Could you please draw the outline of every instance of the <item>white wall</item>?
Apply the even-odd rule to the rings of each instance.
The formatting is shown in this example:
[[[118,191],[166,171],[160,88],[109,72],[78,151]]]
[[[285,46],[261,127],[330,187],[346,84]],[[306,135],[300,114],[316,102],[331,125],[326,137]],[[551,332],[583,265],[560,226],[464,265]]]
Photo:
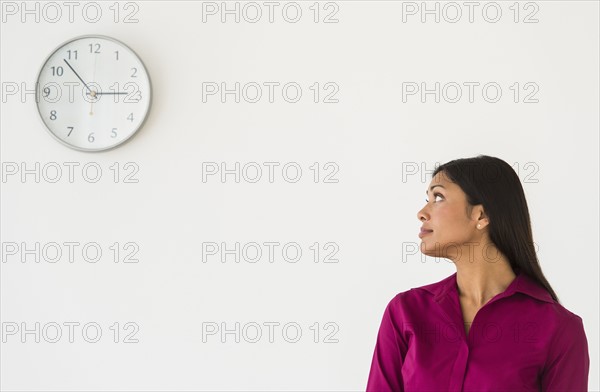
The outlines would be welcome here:
[[[79,2],[70,24],[67,5],[57,2],[65,14],[56,24],[43,19],[44,3],[38,3],[41,19],[22,14],[22,2],[3,2],[1,34],[1,75],[4,91],[11,82],[32,89],[43,61],[58,45],[78,35],[101,34],[117,38],[133,48],[146,64],[153,83],[153,104],[148,122],[132,140],[118,148],[97,154],[68,149],[51,137],[39,117],[33,96],[4,95],[1,110],[1,235],[3,244],[18,243],[18,255],[1,255],[1,323],[33,329],[38,322],[41,336],[2,333],[1,388],[9,390],[364,390],[383,308],[396,293],[439,280],[455,271],[453,264],[402,253],[402,243],[418,243],[416,214],[424,202],[424,191],[435,163],[483,154],[501,157],[518,169],[526,192],[543,270],[566,307],[583,318],[590,348],[590,390],[598,390],[598,277],[598,3],[541,1],[521,5],[517,24],[511,2],[479,3],[469,23],[468,8],[459,2],[463,15],[457,23],[449,23],[455,12],[440,2],[441,21],[402,13],[422,3],[346,1],[319,4],[320,22],[314,23],[313,2],[299,2],[301,21],[289,24],[281,15],[285,2],[278,3],[271,24],[266,4],[258,3],[264,14],[258,24],[207,15],[204,23],[202,1],[137,1],[136,23],[122,23],[123,16],[136,8],[120,3],[119,23],[114,23],[111,2],[101,3],[102,17],[95,23],[84,20]],[[202,84],[207,83],[298,82],[304,94],[298,103],[286,103],[278,88],[272,104],[265,95],[258,103],[211,97],[202,103]],[[103,175],[97,183],[86,182],[79,169],[71,183],[65,174],[57,183],[5,173],[7,162],[34,168],[37,161],[41,169],[70,162],[99,164]],[[224,264],[215,255],[203,263],[202,243],[279,243],[274,261],[234,262],[231,255]],[[228,168],[255,162],[264,167],[263,177],[256,183],[202,176],[205,162],[226,163]],[[19,260],[25,248],[53,243],[78,242],[73,263],[65,256],[58,262]],[[448,95],[436,103],[432,95],[402,97],[402,85],[409,82],[446,86]],[[233,335],[213,335],[202,341],[202,324],[211,322],[246,328],[247,336],[236,343]],[[338,103],[329,103],[313,102],[312,84],[336,83]],[[110,165],[130,163],[137,165],[136,183],[114,182]],[[121,260],[126,242],[136,243],[138,263],[114,263],[113,243],[119,243]],[[338,263],[314,263],[311,245],[319,242],[321,260],[327,252],[324,243],[335,243]],[[83,261],[80,248],[87,243],[98,244],[104,254],[96,264]],[[302,250],[301,260],[293,264],[282,259],[281,247],[296,242]],[[103,334],[97,343],[88,343],[82,335],[82,325],[97,322]],[[303,175],[297,183],[286,182],[280,170],[288,162],[301,167]],[[497,103],[487,103],[481,86],[491,82],[500,86],[503,94]],[[303,334],[297,343],[290,343],[294,330],[282,335],[283,324],[299,325]],[[537,86],[536,103],[525,103],[525,82]],[[453,81],[464,87],[458,103],[449,102]],[[483,19],[483,7],[493,19],[496,4],[503,13],[496,24]],[[279,163],[272,184],[263,162]],[[252,344],[254,322],[262,326],[263,338]],[[464,82],[479,82],[471,103]],[[63,337],[53,344],[54,322],[61,326]],[[77,322],[73,342],[69,342],[67,322]],[[134,324],[136,344],[122,342]],[[279,323],[270,343],[266,322]],[[323,176],[336,168],[335,182],[325,183]],[[339,23],[323,23],[323,18],[333,11]],[[313,163],[321,167],[319,182],[313,182]],[[518,103],[510,87],[519,82]],[[6,3],[18,6],[18,13],[7,12]],[[118,343],[114,343],[114,323],[119,323]],[[522,23],[531,13],[538,23]],[[416,174],[406,175],[411,167],[420,168]],[[324,343],[328,334],[338,343]]]

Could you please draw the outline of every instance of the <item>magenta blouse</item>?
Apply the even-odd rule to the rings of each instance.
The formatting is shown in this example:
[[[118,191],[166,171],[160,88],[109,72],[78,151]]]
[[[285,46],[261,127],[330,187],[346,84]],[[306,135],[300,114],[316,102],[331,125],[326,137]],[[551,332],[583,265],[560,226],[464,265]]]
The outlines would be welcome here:
[[[588,345],[582,319],[553,300],[547,291],[524,273],[518,274],[505,291],[491,298],[476,314],[467,337],[460,305],[455,273],[441,281],[399,293],[387,305],[380,325],[367,384],[367,391],[587,391],[589,367]]]

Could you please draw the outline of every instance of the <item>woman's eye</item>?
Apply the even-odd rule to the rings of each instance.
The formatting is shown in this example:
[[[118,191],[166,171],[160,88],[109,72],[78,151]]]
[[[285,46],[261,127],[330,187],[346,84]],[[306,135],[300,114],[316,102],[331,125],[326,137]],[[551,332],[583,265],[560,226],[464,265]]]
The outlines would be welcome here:
[[[435,195],[434,193],[434,198],[435,198],[439,197],[443,199],[443,196],[441,194],[437,193]],[[428,203],[429,203],[429,200],[427,199],[424,200]]]

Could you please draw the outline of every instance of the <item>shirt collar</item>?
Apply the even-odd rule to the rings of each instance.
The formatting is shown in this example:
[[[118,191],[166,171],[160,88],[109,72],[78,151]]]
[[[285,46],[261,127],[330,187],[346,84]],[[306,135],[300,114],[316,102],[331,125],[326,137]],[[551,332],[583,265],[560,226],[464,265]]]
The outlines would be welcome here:
[[[525,294],[538,300],[553,303],[555,302],[548,291],[524,273],[520,272],[501,295],[506,297],[518,292]],[[456,278],[457,272],[438,282],[419,287],[419,289],[423,289],[433,294],[435,301],[438,301],[451,290],[455,290],[458,297],[458,291],[456,283]]]

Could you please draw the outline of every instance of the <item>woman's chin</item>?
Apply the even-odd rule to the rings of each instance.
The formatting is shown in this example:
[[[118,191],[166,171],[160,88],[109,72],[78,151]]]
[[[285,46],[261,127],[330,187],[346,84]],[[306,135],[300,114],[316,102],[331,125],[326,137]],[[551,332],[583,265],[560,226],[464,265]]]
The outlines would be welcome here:
[[[438,257],[436,253],[434,251],[428,250],[424,250],[422,246],[421,251],[421,253],[426,256],[431,257]]]

